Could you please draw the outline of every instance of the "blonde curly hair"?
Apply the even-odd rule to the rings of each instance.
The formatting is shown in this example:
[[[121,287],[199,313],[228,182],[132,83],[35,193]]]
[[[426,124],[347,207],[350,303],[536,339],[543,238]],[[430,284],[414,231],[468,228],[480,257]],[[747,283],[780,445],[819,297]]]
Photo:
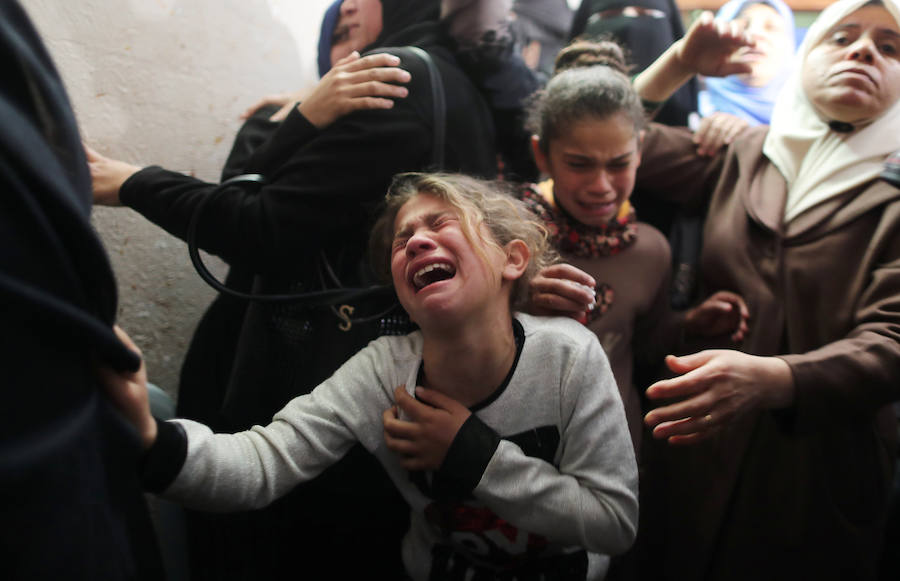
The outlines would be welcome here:
[[[444,201],[457,211],[463,233],[476,252],[486,259],[482,245],[474,243],[479,240],[502,250],[512,240],[523,240],[530,250],[529,264],[521,277],[514,282],[510,305],[512,309],[520,309],[528,303],[530,280],[543,268],[559,261],[559,256],[549,243],[547,230],[525,206],[510,193],[509,186],[502,182],[479,179],[460,174],[440,173],[404,173],[396,175],[386,196],[383,211],[371,231],[369,250],[373,269],[387,282],[391,282],[390,261],[396,216],[404,204],[420,194],[432,195]],[[487,239],[480,228],[482,224],[487,227],[493,239]]]

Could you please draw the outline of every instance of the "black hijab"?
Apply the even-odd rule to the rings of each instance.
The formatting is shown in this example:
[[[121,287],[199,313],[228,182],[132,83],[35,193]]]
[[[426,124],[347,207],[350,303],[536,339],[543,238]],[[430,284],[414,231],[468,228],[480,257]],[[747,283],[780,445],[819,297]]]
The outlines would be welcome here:
[[[140,360],[116,338],[111,328],[116,312],[116,287],[108,259],[90,223],[91,180],[75,121],[63,85],[35,29],[17,1],[0,1],[0,52],[4,57],[4,78],[0,88],[0,364],[4,397],[0,406],[0,488],[9,502],[0,502],[4,525],[0,533],[5,569],[20,579],[163,579],[164,572],[155,534],[136,474],[140,445],[135,431],[108,405],[97,386],[93,368],[97,362],[122,370],[136,370]]]
[[[381,0],[383,29],[376,39],[365,51],[383,47],[414,45],[424,48],[429,45],[434,43],[440,38],[439,33],[440,0]]]
[[[0,50],[6,57],[4,81],[0,87],[0,170],[3,182],[2,208],[0,212],[0,301],[19,316],[27,313],[33,325],[48,325],[46,334],[79,349],[88,349],[101,360],[118,369],[137,369],[138,358],[118,341],[111,328],[116,312],[116,286],[107,256],[89,221],[91,206],[91,180],[74,117],[63,86],[52,62],[36,32],[19,5],[13,2],[1,2],[0,7]]]
[[[574,18],[569,38],[585,37],[596,38],[610,35],[626,49],[629,62],[635,67],[631,74],[636,74],[645,69],[673,43],[684,35],[685,31],[680,10],[674,0],[583,0]],[[697,109],[698,81],[693,77],[675,92],[656,114],[654,120],[665,124],[682,126],[687,125],[689,114]],[[635,7],[645,12],[626,16],[620,13],[625,7]]]

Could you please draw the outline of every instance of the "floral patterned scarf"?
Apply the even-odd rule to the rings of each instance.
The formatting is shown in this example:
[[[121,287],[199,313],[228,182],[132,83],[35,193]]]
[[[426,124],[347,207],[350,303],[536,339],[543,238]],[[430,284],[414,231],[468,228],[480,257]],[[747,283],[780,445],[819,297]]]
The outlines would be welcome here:
[[[520,196],[530,210],[538,216],[549,230],[551,243],[562,253],[584,258],[608,256],[617,254],[633,244],[637,237],[637,227],[635,213],[629,202],[623,203],[617,216],[605,226],[597,227],[583,224],[575,220],[560,206],[555,203],[552,192],[553,182],[548,180],[539,184],[525,184],[521,189]]]
[[[525,184],[520,188],[519,196],[529,209],[542,221],[549,231],[550,242],[560,253],[582,258],[595,258],[616,255],[636,242],[638,229],[634,209],[627,200],[623,203],[616,217],[604,226],[598,227],[582,224],[569,215],[563,208],[555,203],[552,179],[538,184]],[[608,283],[599,283],[596,289],[596,306],[588,312],[582,322],[586,324],[599,317],[609,310],[616,294]]]

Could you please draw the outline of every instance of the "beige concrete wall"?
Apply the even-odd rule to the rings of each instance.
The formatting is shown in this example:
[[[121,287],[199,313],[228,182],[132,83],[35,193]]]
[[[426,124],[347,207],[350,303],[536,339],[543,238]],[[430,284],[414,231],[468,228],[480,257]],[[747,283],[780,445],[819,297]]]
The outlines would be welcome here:
[[[321,16],[331,0],[79,0],[75,3],[56,0],[22,0],[57,64],[67,88],[85,141],[102,153],[140,165],[155,164],[215,181],[239,125],[239,113],[264,95],[298,89],[315,81],[316,44]],[[96,208],[93,221],[109,251],[119,283],[120,297],[119,321],[144,351],[151,380],[174,396],[184,352],[200,315],[214,295],[193,271],[185,245],[127,208]],[[210,257],[206,260],[221,274],[224,267]]]

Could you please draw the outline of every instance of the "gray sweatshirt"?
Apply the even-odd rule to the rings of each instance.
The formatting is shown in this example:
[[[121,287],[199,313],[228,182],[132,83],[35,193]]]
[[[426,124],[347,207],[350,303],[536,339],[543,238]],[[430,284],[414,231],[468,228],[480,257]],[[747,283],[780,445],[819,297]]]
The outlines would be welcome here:
[[[505,382],[489,398],[470,409],[474,412],[455,438],[439,471],[426,473],[405,471],[383,441],[382,412],[394,404],[393,390],[403,383],[412,394],[422,362],[422,334],[382,337],[369,344],[310,394],[295,398],[275,415],[271,424],[236,434],[213,434],[204,424],[177,419],[163,431],[183,433],[188,438],[182,466],[173,468],[174,480],[164,485],[163,496],[201,510],[224,511],[263,507],[335,463],[358,441],[378,458],[411,508],[411,525],[403,544],[404,563],[412,579],[442,578],[441,573],[464,568],[474,571],[572,570],[571,579],[602,579],[610,555],[625,551],[634,540],[638,516],[636,463],[620,396],[606,357],[595,335],[575,321],[561,318],[542,318],[516,313],[514,325],[520,352]]]

